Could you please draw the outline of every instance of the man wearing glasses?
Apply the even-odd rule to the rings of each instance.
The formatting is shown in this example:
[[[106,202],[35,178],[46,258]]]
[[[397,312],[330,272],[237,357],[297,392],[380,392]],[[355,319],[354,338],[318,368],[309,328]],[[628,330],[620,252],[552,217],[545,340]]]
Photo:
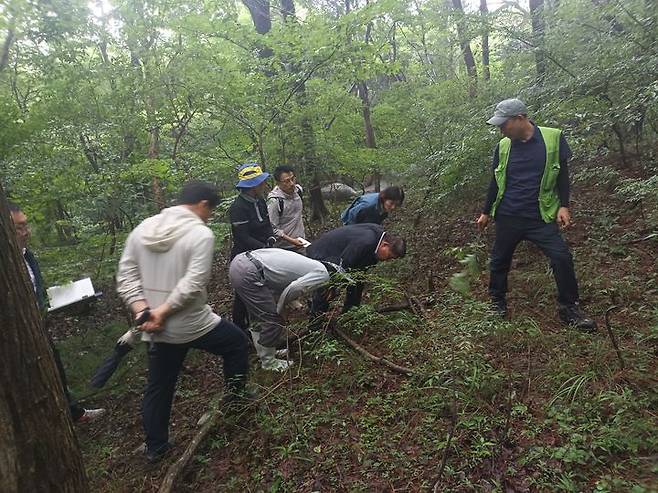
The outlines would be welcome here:
[[[36,298],[37,306],[44,320],[44,327],[48,326],[48,319],[46,318],[48,301],[44,282],[37,259],[28,246],[31,233],[27,217],[23,210],[16,204],[9,202],[9,211],[16,230],[16,237],[18,245],[21,250]],[[77,423],[85,423],[96,420],[105,414],[105,409],[86,409],[77,403],[69,391],[67,381],[65,369],[58,351],[49,332],[45,331],[52,350],[61,383],[65,393],[73,421]]]
[[[538,246],[549,259],[558,290],[559,317],[564,323],[586,331],[596,329],[596,323],[584,314],[578,303],[579,299],[578,287],[571,253],[560,233],[560,227],[566,228],[570,225],[568,160],[571,156],[571,151],[560,129],[538,126],[528,118],[526,105],[518,99],[507,99],[497,104],[493,117],[488,120],[488,124],[498,126],[504,137],[497,146],[493,156],[493,174],[484,208],[477,221],[478,228],[484,230],[492,217],[496,222],[496,233],[490,261],[490,281],[489,290],[494,310],[504,317],[507,313],[506,295],[507,289],[507,279],[514,251],[520,241],[527,240]]]
[[[278,166],[273,173],[276,185],[268,195],[267,202],[269,218],[277,240],[274,247],[296,251],[298,253],[303,253],[305,244],[301,239],[305,239],[305,231],[303,219],[303,212],[302,187],[297,183],[293,168],[289,166]]]

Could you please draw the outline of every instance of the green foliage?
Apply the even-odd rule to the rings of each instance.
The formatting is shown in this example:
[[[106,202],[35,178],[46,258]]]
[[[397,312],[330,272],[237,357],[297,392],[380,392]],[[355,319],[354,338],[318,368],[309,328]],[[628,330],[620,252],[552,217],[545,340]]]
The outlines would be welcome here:
[[[279,164],[293,164],[307,191],[311,182],[351,181],[357,189],[374,172],[405,186],[427,216],[449,207],[482,191],[491,174],[490,159],[500,132],[483,124],[497,100],[520,95],[536,122],[564,128],[575,155],[573,178],[639,210],[649,232],[658,224],[656,165],[658,100],[655,4],[645,0],[544,2],[544,35],[533,31],[533,19],[524,6],[511,1],[483,16],[467,3],[463,14],[438,1],[375,0],[296,2],[297,14],[285,22],[272,1],[272,30],[258,35],[243,1],[190,0],[183,2],[124,0],[105,2],[17,0],[0,7],[0,42],[8,40],[6,61],[0,56],[0,175],[12,198],[24,207],[34,227],[34,241],[48,284],[65,282],[89,274],[95,280],[111,280],[127,232],[158,209],[160,194],[169,206],[183,182],[196,177],[217,183],[224,197],[211,225],[220,242],[229,234],[224,213],[235,193],[235,165],[256,160],[270,169]],[[445,491],[504,490],[506,476],[523,475],[528,491],[651,491],[633,476],[648,468],[642,457],[656,457],[655,396],[635,380],[653,369],[658,326],[641,333],[630,320],[623,333],[624,352],[634,368],[617,377],[607,340],[556,330],[522,316],[509,323],[492,318],[486,305],[468,296],[484,264],[483,245],[476,243],[445,252],[460,264],[448,285],[458,293],[436,293],[433,319],[421,321],[409,314],[381,315],[373,307],[402,298],[407,288],[397,280],[417,278],[413,256],[383,265],[359,278],[369,284],[367,304],[339,318],[355,337],[417,370],[409,381],[375,370],[327,334],[318,331],[305,339],[302,373],[271,396],[246,427],[219,429],[209,449],[196,457],[203,465],[223,453],[239,456],[249,473],[233,475],[218,466],[213,489],[286,491],[309,490],[320,477],[322,490],[432,489],[440,451],[449,453]],[[655,275],[645,282],[633,260],[633,247],[609,242],[616,228],[611,204],[604,204],[587,231],[602,251],[586,246],[591,261],[581,278],[584,294],[614,293],[625,306],[624,316],[645,316],[657,287]],[[116,323],[106,331],[89,331],[62,344],[74,390],[82,395],[91,370],[124,329]],[[547,299],[553,283],[544,269],[520,273],[538,299]],[[102,465],[96,472],[103,482],[113,473],[105,464],[122,452],[110,446],[86,443]],[[610,260],[627,263],[628,273],[609,282],[600,281],[598,269]],[[478,79],[472,81],[463,63],[462,34],[474,52]],[[446,431],[453,401],[458,409],[454,443],[447,451]],[[182,385],[179,400],[207,404],[202,391]],[[489,33],[491,79],[483,78],[483,33]],[[365,116],[369,112],[376,143],[365,146]],[[360,477],[342,478],[357,463]],[[546,73],[537,77],[541,58],[546,62]],[[117,490],[142,490],[144,482]],[[463,471],[485,471],[480,479]],[[582,158],[598,166],[579,167]],[[365,83],[368,99],[356,88]],[[289,474],[293,463],[302,474]]]
[[[128,328],[125,322],[117,320],[103,327],[94,326],[90,327],[85,324],[82,332],[56,344],[66,370],[67,381],[71,390],[76,398],[81,398],[89,394],[99,394],[89,386],[89,381],[104,359],[108,357],[118,338],[124,334]],[[109,392],[120,394],[127,391],[136,370],[140,367],[143,356],[144,347],[138,347],[126,356],[105,389],[101,389],[100,393],[105,394]]]
[[[0,80],[2,110],[0,168],[13,197],[29,210],[44,244],[83,242],[95,235],[127,230],[152,211],[157,187],[170,200],[184,179],[207,178],[231,193],[235,164],[256,159],[271,167],[282,162],[297,165],[304,182],[315,175],[330,182],[340,175],[360,181],[374,171],[428,192],[431,204],[456,191],[482,186],[497,132],[482,123],[497,99],[521,94],[539,122],[567,127],[575,151],[593,154],[616,149],[652,161],[658,91],[656,83],[655,14],[644,1],[608,2],[594,10],[585,0],[569,0],[546,10],[543,46],[535,46],[529,16],[511,3],[484,16],[467,10],[462,28],[474,48],[481,49],[479,36],[487,29],[491,46],[491,80],[479,80],[475,94],[470,93],[453,27],[463,16],[442,5],[385,0],[353,4],[350,13],[328,3],[309,3],[298,22],[282,22],[274,12],[272,31],[263,37],[254,32],[247,10],[237,1],[205,3],[194,0],[182,4],[127,2],[92,8],[83,2],[51,2],[48,7],[32,2],[16,2],[0,16],[0,34],[15,33]],[[362,103],[354,84],[366,80],[376,149],[364,146]],[[534,63],[537,49],[548,59],[548,72],[543,84],[536,84]],[[649,192],[654,182],[637,186]],[[258,56],[266,48],[272,56]],[[626,187],[622,193],[641,191]]]
[[[470,293],[471,283],[477,280],[482,270],[483,260],[485,258],[483,250],[484,245],[480,243],[474,243],[464,247],[455,247],[447,250],[445,254],[456,258],[463,267],[461,271],[452,275],[449,281],[450,288],[464,296],[469,296]]]

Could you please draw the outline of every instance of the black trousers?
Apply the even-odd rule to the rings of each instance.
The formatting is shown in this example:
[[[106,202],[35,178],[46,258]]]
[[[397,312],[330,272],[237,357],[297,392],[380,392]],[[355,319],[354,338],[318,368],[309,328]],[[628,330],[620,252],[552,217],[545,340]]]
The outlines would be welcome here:
[[[246,306],[234,290],[234,295],[232,307],[232,322],[246,332],[249,327],[249,320],[248,311]]]
[[[219,324],[203,336],[193,341],[183,344],[155,343],[148,349],[148,380],[142,405],[143,424],[146,436],[147,450],[156,452],[162,449],[169,442],[168,430],[173,398],[178,376],[188,350],[191,348],[203,350],[223,357],[224,378],[226,382],[227,392],[240,392],[244,389],[248,368],[248,340],[244,332],[234,324],[222,319]]]
[[[494,245],[491,253],[489,294],[493,300],[505,300],[508,289],[507,280],[514,252],[518,244],[524,240],[530,241],[540,248],[549,259],[558,290],[558,302],[562,304],[572,304],[577,302],[579,297],[577,280],[575,275],[573,259],[568,247],[561,235],[557,223],[548,223],[538,220],[501,215],[496,217],[496,228]]]
[[[68,403],[71,416],[74,422],[81,418],[85,411],[85,409],[77,403],[70,393],[68,388],[65,370],[59,352],[56,348],[52,340],[51,341],[49,338],[54,357],[60,380],[63,386],[66,398]]]
[[[69,391],[65,369],[59,352],[49,332],[49,327],[50,321],[48,317],[43,318],[43,327],[50,345],[54,358],[60,381],[62,385],[72,418],[74,422],[81,418],[86,410],[78,404]]]
[[[319,315],[326,312],[329,307],[329,301],[335,294],[337,288],[320,288],[315,291],[312,298],[311,313],[313,315]],[[345,301],[342,310],[342,314],[354,307],[360,306],[362,298],[364,286],[364,282],[354,282],[356,283],[347,287]]]

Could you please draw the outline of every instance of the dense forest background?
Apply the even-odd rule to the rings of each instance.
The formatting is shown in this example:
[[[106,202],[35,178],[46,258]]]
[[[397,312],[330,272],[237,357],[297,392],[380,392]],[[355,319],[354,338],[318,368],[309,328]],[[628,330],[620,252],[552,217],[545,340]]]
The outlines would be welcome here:
[[[480,185],[485,178],[497,132],[482,123],[498,100],[517,95],[526,101],[537,121],[565,128],[579,159],[597,158],[615,151],[626,164],[636,159],[643,167],[652,162],[657,134],[658,67],[656,5],[652,0],[577,0],[516,2],[406,1],[226,1],[9,1],[1,5],[0,104],[0,169],[10,196],[28,211],[40,241],[47,245],[81,245],[96,258],[111,259],[124,232],[168,202],[183,181],[192,178],[209,179],[231,194],[237,164],[255,160],[270,169],[279,164],[294,164],[311,194],[313,218],[322,218],[327,212],[314,189],[339,177],[353,184],[383,174],[434,200],[455,190]],[[628,184],[630,195],[654,190],[656,182]]]
[[[142,439],[138,405],[145,374],[143,354],[133,355],[113,386],[100,394],[88,388],[87,379],[127,326],[123,308],[114,294],[113,278],[126,234],[143,219],[173,202],[182,182],[195,177],[217,183],[226,199],[211,224],[219,240],[209,300],[218,313],[227,313],[231,298],[225,271],[229,230],[224,211],[234,194],[236,166],[254,160],[270,171],[279,164],[293,165],[304,188],[309,237],[335,225],[342,206],[321,195],[321,186],[339,181],[360,190],[383,182],[404,185],[409,200],[391,217],[390,228],[410,240],[408,257],[374,269],[364,306],[337,322],[357,342],[415,370],[411,377],[389,373],[360,358],[330,333],[313,336],[299,344],[298,370],[282,378],[254,373],[267,404],[246,422],[224,423],[195,456],[175,491],[630,491],[634,493],[658,491],[655,357],[658,346],[658,145],[658,6],[654,0],[150,0],[0,0],[0,177],[7,195],[26,211],[33,229],[32,243],[49,286],[89,275],[105,294],[92,313],[53,316],[49,327],[63,353],[72,388],[79,397],[109,409],[108,420],[77,431],[93,491],[156,491],[169,464],[146,473],[129,452]],[[538,250],[521,247],[512,274],[512,322],[493,321],[486,309],[486,256],[493,235],[476,233],[474,224],[491,172],[491,156],[500,132],[484,123],[498,101],[512,96],[524,99],[537,123],[563,128],[575,155],[571,167],[575,227],[565,233],[574,251],[584,303],[600,325],[593,337],[568,331],[556,322],[552,279]],[[221,392],[214,358],[191,357],[181,378],[172,424],[183,447],[191,438],[213,392]],[[414,310],[382,315],[376,308],[410,300],[412,295],[423,301]]]

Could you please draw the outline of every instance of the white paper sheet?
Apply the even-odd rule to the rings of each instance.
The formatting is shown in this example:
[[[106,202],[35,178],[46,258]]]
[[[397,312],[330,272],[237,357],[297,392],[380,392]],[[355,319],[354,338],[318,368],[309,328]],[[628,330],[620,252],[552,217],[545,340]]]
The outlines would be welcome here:
[[[50,307],[49,312],[77,302],[89,297],[92,297],[96,294],[90,278],[84,278],[61,286],[54,286],[47,289],[47,293],[50,301]]]
[[[302,243],[302,247],[305,248],[311,245],[311,242],[301,237],[299,237],[296,239]]]

